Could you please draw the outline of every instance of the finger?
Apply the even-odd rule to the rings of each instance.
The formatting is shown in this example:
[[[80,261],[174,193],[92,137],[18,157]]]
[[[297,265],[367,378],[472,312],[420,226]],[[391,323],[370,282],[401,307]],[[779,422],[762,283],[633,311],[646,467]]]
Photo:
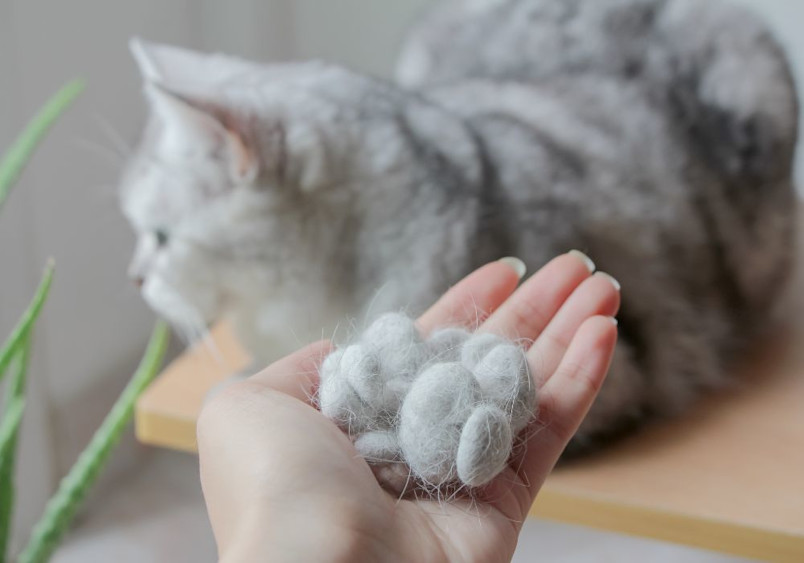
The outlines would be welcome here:
[[[572,252],[553,259],[536,273],[515,292],[479,329],[484,332],[491,332],[515,339],[535,340],[567,299],[580,284],[589,277],[595,266],[584,254]]]
[[[523,460],[513,465],[529,489],[531,502],[567,444],[585,417],[606,377],[617,340],[617,330],[612,318],[597,316],[586,320],[579,328],[553,377],[542,387],[539,397],[539,414],[531,436],[527,442]]]
[[[418,319],[417,324],[424,335],[437,328],[447,326],[461,326],[474,329],[490,314],[514,292],[524,272],[524,265],[515,263],[508,259],[488,264],[480,268],[465,278],[453,287],[427,311]]]
[[[536,340],[528,353],[528,358],[536,373],[541,374],[544,378],[540,383],[551,377],[562,359],[580,326],[589,318],[595,316],[613,317],[617,313],[620,303],[620,288],[618,282],[606,273],[598,272],[581,283],[561,307]]]
[[[311,404],[319,383],[319,368],[323,360],[332,349],[332,344],[325,339],[307,346],[277,361],[243,382],[249,385],[261,385],[291,396],[309,404]]]

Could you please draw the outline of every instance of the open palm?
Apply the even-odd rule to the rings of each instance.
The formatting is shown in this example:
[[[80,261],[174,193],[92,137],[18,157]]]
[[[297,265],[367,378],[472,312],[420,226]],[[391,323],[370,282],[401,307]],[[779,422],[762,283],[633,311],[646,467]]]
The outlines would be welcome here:
[[[508,561],[513,554],[521,526],[538,491],[591,404],[606,374],[616,340],[616,328],[612,318],[619,308],[619,289],[608,276],[591,273],[584,258],[571,253],[554,259],[517,289],[519,275],[506,263],[494,263],[481,268],[457,285],[417,321],[424,334],[438,327],[459,325],[532,342],[526,354],[539,388],[539,416],[530,428],[525,448],[493,482],[469,498],[430,500],[399,500],[381,488],[367,463],[358,455],[347,437],[310,404],[318,383],[317,366],[330,349],[328,342],[315,343],[277,362],[246,381],[229,387],[206,406],[199,421],[198,436],[202,483],[213,528],[223,561]]]

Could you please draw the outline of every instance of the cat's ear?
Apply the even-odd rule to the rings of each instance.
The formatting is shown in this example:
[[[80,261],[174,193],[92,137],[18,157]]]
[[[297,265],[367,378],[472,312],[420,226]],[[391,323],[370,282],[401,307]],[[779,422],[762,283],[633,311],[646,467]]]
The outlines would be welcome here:
[[[257,153],[245,132],[239,130],[234,119],[228,119],[225,111],[208,102],[169,90],[157,82],[146,82],[145,91],[153,113],[159,120],[162,132],[160,140],[164,152],[176,154],[203,153],[217,155],[225,160],[232,180],[238,184],[250,183],[255,180],[259,172],[259,161]]]
[[[144,81],[151,82],[160,81],[161,74],[155,58],[149,44],[137,37],[132,37],[129,42],[129,49],[139,69],[141,75]]]
[[[145,82],[156,82],[172,89],[203,92],[216,85],[222,84],[239,74],[258,71],[259,67],[253,63],[225,55],[204,53],[180,47],[146,41],[138,37],[133,37],[129,43],[131,53]]]
[[[131,53],[145,82],[157,82],[170,87],[178,87],[195,83],[201,84],[208,80],[214,57],[184,48],[145,41],[138,37],[133,37],[129,43]]]

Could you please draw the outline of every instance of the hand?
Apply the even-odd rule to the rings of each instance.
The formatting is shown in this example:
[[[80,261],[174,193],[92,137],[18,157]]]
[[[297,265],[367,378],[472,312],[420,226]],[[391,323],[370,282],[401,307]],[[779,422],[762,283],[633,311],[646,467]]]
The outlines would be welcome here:
[[[539,414],[530,431],[524,453],[510,463],[503,473],[471,499],[431,500],[399,500],[381,489],[367,463],[358,455],[347,437],[310,404],[317,386],[317,366],[331,348],[328,342],[315,343],[281,360],[246,381],[232,385],[206,405],[197,424],[202,485],[221,561],[508,561],[513,556],[521,526],[538,491],[590,407],[607,373],[617,336],[613,317],[619,308],[619,292],[606,276],[591,274],[581,257],[569,254],[554,259],[517,289],[519,277],[512,267],[501,262],[482,267],[454,287],[417,321],[424,334],[440,326],[461,325],[533,342],[526,355],[539,386]],[[489,314],[478,318],[478,310]]]

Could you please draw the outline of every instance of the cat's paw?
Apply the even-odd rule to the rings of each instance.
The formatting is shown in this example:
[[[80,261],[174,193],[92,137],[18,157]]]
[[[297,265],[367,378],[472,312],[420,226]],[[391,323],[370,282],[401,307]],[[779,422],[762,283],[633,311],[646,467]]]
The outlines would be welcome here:
[[[320,369],[321,382],[318,397],[320,411],[350,433],[388,428],[392,425],[403,399],[427,354],[424,344],[412,320],[403,315],[387,314],[376,320],[365,332],[357,343],[335,351],[326,358]]]
[[[514,432],[508,415],[494,404],[483,404],[474,409],[463,426],[456,454],[456,473],[461,482],[471,487],[479,487],[489,482],[504,469],[512,450]]]
[[[509,342],[502,341],[491,347],[478,359],[472,369],[473,374],[479,384],[484,401],[494,405],[508,416],[514,435],[523,429],[535,414],[536,392],[525,355],[520,347]]]
[[[429,485],[437,487],[455,480],[458,476],[456,472],[456,461],[462,429],[480,398],[479,386],[471,372],[458,362],[432,364],[416,379],[404,401],[400,413],[398,425],[399,442],[403,456],[414,475]]]
[[[528,423],[535,413],[535,392],[524,351],[513,343],[492,334],[478,334],[466,338],[452,357],[459,361],[432,364],[414,382],[400,410],[398,429],[400,446],[405,460],[410,466],[412,472],[424,482],[436,487],[455,482],[476,488],[487,483],[503,470],[512,450],[514,438]]]
[[[379,479],[391,470],[396,490],[412,478],[429,487],[457,484],[476,487],[486,484],[503,469],[511,453],[515,436],[528,424],[536,411],[536,394],[524,351],[506,339],[490,334],[471,334],[462,329],[448,328],[435,331],[426,341],[421,338],[413,321],[403,315],[388,314],[374,322],[355,344],[334,352],[323,362],[318,399],[321,411],[349,434],[357,450],[373,467]]]

